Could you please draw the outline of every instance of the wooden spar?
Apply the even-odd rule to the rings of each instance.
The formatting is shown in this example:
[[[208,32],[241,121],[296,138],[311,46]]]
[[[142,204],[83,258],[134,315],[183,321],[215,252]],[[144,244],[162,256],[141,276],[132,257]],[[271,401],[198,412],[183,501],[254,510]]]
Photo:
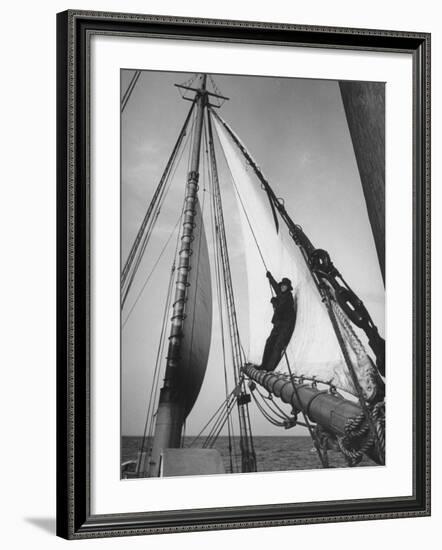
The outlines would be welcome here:
[[[256,369],[254,365],[248,364],[243,367],[243,371],[249,378],[286,403],[292,406],[294,411],[303,411],[311,421],[319,425],[327,432],[339,438],[349,436],[349,427],[358,419],[362,417],[364,413],[359,403],[348,400],[338,394],[325,390],[320,390],[312,384],[300,383],[280,374]],[[378,452],[377,446],[372,443],[364,451],[366,455],[379,464],[384,464],[383,454]]]
[[[339,86],[355,156],[357,163],[361,181],[382,275],[385,283],[385,121],[385,83],[375,82],[340,81]]]
[[[147,476],[156,478],[160,473],[160,458],[162,449],[180,447],[182,429],[185,417],[185,410],[183,401],[180,394],[180,375],[179,371],[181,343],[183,331],[184,314],[189,272],[191,268],[191,245],[193,237],[197,198],[201,142],[204,113],[207,104],[206,81],[207,76],[203,74],[201,86],[196,93],[196,114],[190,168],[187,179],[183,213],[183,220],[180,240],[179,261],[177,269],[176,286],[174,299],[164,384],[161,389],[151,454],[147,466]]]
[[[251,365],[247,365],[242,369],[246,375],[284,402],[293,406],[294,410],[304,411],[312,421],[319,424],[336,435],[344,436],[346,420],[361,415],[362,409],[358,403],[347,400],[340,396],[331,393],[327,390],[323,391],[319,390],[310,384],[302,384],[294,383],[286,377],[275,373],[259,370]]]

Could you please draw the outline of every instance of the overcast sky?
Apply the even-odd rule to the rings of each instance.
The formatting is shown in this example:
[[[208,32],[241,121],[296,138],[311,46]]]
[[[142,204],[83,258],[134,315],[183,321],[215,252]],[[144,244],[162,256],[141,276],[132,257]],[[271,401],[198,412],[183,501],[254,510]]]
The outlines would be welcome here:
[[[296,223],[300,224],[315,246],[328,250],[335,264],[368,308],[382,335],[384,331],[384,289],[356,163],[338,85],[336,81],[213,75],[220,92],[230,97],[219,112],[240,137],[267,177],[277,196],[284,197],[288,211]],[[191,103],[182,99],[173,84],[188,81],[190,74],[143,71],[121,118],[122,154],[122,257],[124,261],[180,131]],[[175,234],[129,317],[130,310],[160,252],[175,226],[182,205],[189,154],[185,151],[175,176],[152,238],[123,311],[122,350],[122,435],[139,435],[143,433],[146,409],[175,241]],[[244,262],[238,212],[223,156],[218,154],[218,160],[227,234],[241,335],[247,339],[247,288],[243,274]],[[224,397],[224,390],[218,312],[214,304],[213,333],[207,373],[199,398],[186,423],[186,434],[196,434]],[[297,429],[287,432],[268,424],[252,404],[251,417],[254,434],[261,435],[308,434]],[[121,88],[125,91],[134,72],[129,70],[121,72]],[[204,194],[205,177],[200,176],[200,195]],[[208,216],[206,225],[210,247],[210,221]]]

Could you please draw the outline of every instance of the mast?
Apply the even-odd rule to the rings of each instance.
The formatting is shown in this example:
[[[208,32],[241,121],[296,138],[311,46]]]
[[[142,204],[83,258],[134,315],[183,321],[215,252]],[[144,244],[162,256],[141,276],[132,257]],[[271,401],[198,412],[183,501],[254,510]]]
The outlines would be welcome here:
[[[215,152],[210,112],[207,117],[208,141],[213,183],[213,195],[215,216],[216,230],[219,241],[225,293],[232,353],[232,357],[235,385],[240,387],[240,393],[237,397],[238,416],[240,431],[240,442],[242,466],[242,472],[257,472],[256,457],[253,441],[248,406],[250,397],[245,388],[245,381],[240,382],[242,363],[241,347],[235,303],[225,228],[221,195],[218,174]]]
[[[385,285],[385,123],[385,83],[375,82],[339,81],[339,87],[361,181],[382,275]]]
[[[196,212],[199,172],[200,154],[204,112],[207,105],[206,76],[205,73],[202,77],[201,87],[197,89],[192,88],[195,92],[196,114],[190,168],[187,178],[183,212],[183,219],[180,240],[181,244],[179,252],[174,300],[164,383],[161,389],[155,427],[152,449],[147,467],[147,474],[150,478],[159,476],[160,470],[160,457],[162,449],[180,447],[183,424],[185,419],[185,409],[180,390],[181,381],[180,364],[180,354],[183,331],[183,323],[185,316],[185,305],[192,254],[191,248],[194,230],[194,219]]]

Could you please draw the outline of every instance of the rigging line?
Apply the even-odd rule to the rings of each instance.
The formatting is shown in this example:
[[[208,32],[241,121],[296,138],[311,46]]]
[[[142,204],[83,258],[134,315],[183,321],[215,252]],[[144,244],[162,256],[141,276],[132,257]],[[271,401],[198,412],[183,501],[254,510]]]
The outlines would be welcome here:
[[[123,96],[121,107],[121,112],[122,114],[130,98],[139,78],[141,74],[141,70],[137,70],[134,75],[126,91],[125,96]]]
[[[278,200],[270,187],[261,170],[251,156],[239,138],[225,121],[212,108],[211,111],[216,118],[225,128],[236,145],[240,150],[249,165],[251,166],[261,183],[261,188],[263,188],[267,194],[277,233],[279,231],[279,221],[276,213],[275,206],[276,206],[275,201],[279,204]]]
[[[166,341],[165,334],[166,328],[167,316],[170,310],[171,301],[172,297],[173,281],[180,239],[180,234],[178,231],[176,239],[171,272],[169,282],[170,288],[168,292],[168,297],[163,315],[163,326],[164,330],[160,338],[159,348],[161,351],[161,357],[165,352],[164,350]],[[159,373],[152,386],[154,389],[152,405],[152,412],[153,414],[154,407],[157,402],[157,398],[159,383],[158,385]],[[156,413],[151,415],[148,435],[149,439],[153,435],[154,421]],[[184,203],[183,203],[179,220],[182,220],[184,213]]]
[[[226,367],[225,349],[224,330],[221,289],[220,278],[219,258],[218,253],[218,241],[214,207],[213,184],[210,172],[209,161],[207,165],[209,188],[210,193],[212,197],[211,206],[211,223],[212,237],[214,249],[215,269],[215,277],[217,293],[219,313],[222,341],[223,363],[224,371]],[[206,135],[204,133],[204,139],[206,139]],[[206,150],[206,155],[208,155],[207,148]],[[226,391],[227,389],[227,381],[226,383]]]
[[[220,420],[227,414],[229,415],[236,401],[236,393],[239,387],[240,386],[236,386],[231,392],[229,396],[229,399],[227,403],[224,401],[222,403],[215,412],[203,428],[195,439],[199,438],[204,430],[212,421],[219,412],[219,416],[210,430],[208,435],[206,436],[206,440],[212,437],[217,425],[219,425]]]
[[[155,225],[160,213],[164,201],[171,187],[172,179],[169,174],[166,181],[167,187],[164,186],[159,197],[156,210],[153,214],[142,240],[141,245],[137,251],[135,262],[131,270],[128,281],[125,288],[121,306],[124,307],[127,297],[140,265],[149,242]]]
[[[126,101],[136,83],[140,75],[140,71],[139,70],[135,70],[127,88],[121,99],[121,109],[123,112],[124,106],[125,108]]]
[[[354,381],[354,384],[358,394],[359,400],[368,421],[373,432],[376,436],[376,430],[367,405],[363,397],[362,392],[347,351],[338,327],[334,313],[331,307],[329,293],[323,290],[320,284],[312,270],[307,254],[307,250],[302,246],[298,245],[301,250],[302,254],[320,295],[325,304],[334,330],[337,338],[348,369]],[[296,227],[277,198],[262,174],[260,170],[238,138],[227,124],[217,113],[211,110],[211,112],[221,123],[226,129],[248,162],[252,167],[277,208],[281,216],[291,231]],[[313,247],[305,235],[302,236],[310,247]],[[376,437],[376,445],[378,444],[378,438]]]
[[[206,435],[205,443],[203,444],[203,448],[207,443],[211,439],[218,429],[219,425],[224,425],[225,421],[230,413],[230,411],[234,404],[234,397],[228,402],[226,407],[222,409],[215,421],[207,436]]]
[[[249,434],[249,441],[251,449],[251,454],[253,458],[255,466],[255,472],[256,470],[256,452],[254,442],[254,438],[252,432],[249,408],[247,406],[246,411],[247,419]]]
[[[213,187],[214,203],[216,222],[219,228],[219,246],[220,258],[225,272],[224,281],[224,289],[229,320],[229,327],[232,344],[232,353],[235,367],[235,361],[242,365],[241,350],[242,347],[238,328],[231,277],[230,266],[224,222],[220,189],[217,170],[214,144],[211,120],[209,111],[207,119],[209,140],[211,167]],[[235,378],[240,378],[235,370]]]
[[[226,361],[225,342],[224,319],[222,305],[222,296],[221,273],[219,253],[219,230],[216,219],[215,206],[215,198],[213,188],[213,176],[210,169],[210,161],[207,146],[207,135],[205,131],[204,138],[206,146],[207,166],[209,188],[212,197],[211,206],[211,212],[212,214],[211,219],[212,235],[214,246],[215,268],[216,278],[215,276],[216,283],[221,330],[222,343],[223,361],[226,395],[227,396],[228,391],[227,368]]]
[[[215,206],[215,197],[213,194],[212,197],[213,223],[216,227],[217,234],[214,233],[215,244],[215,259],[217,274],[217,288],[219,299],[219,306],[222,337],[223,365],[225,390],[226,394],[226,400],[227,402],[228,388],[228,381],[225,342],[224,319],[222,308],[222,290],[221,279],[220,250],[220,244],[219,240],[220,238],[219,229],[216,221]],[[233,442],[232,438],[233,432],[233,424],[232,419],[229,414],[227,426],[229,445],[229,457],[231,470],[233,473],[233,462],[232,458],[233,446]],[[210,179],[211,187],[213,191],[213,180]]]
[[[282,418],[283,415],[287,419],[291,418],[287,415],[287,414],[272,398],[268,398],[264,396],[263,395],[263,399],[266,399],[266,402],[271,402],[274,410],[275,414],[279,414]]]
[[[211,156],[211,165],[213,177],[217,222],[220,229],[219,239],[220,243],[221,260],[223,265],[224,275],[224,288],[226,296],[228,314],[229,316],[229,327],[232,346],[232,351],[234,366],[235,381],[240,378],[241,354],[241,343],[238,330],[232,285],[228,253],[225,233],[221,199],[217,171],[212,129],[211,120],[209,115],[207,121],[208,125],[209,141]],[[244,470],[244,460],[246,463],[246,471],[255,470],[255,456],[248,404],[238,406],[238,417],[240,432],[240,444]],[[241,386],[243,393],[245,391],[243,382]]]
[[[194,111],[195,103],[192,103],[192,105],[188,112],[178,137],[162,175],[158,185],[151,200],[131,248],[123,268],[121,278],[121,286],[123,286],[137,251],[147,225],[151,218],[152,212],[155,206],[172,168],[183,140],[186,135],[191,116]]]
[[[201,436],[204,430],[209,426],[212,421],[221,410],[224,407],[226,407],[226,403],[224,399],[219,406],[212,415],[200,431],[194,438],[190,444],[191,447]],[[230,395],[230,398],[232,398],[234,390],[233,389]]]
[[[150,224],[144,236],[137,256],[135,265],[132,270],[128,284],[125,293],[122,305],[124,305],[125,301],[142,259],[152,232],[154,225],[162,207],[164,201],[168,194],[174,178],[186,147],[190,136],[188,135],[179,156],[178,160],[174,163],[173,172],[169,174],[165,182],[168,187],[163,187],[163,189],[158,200],[162,204],[158,204],[158,208],[154,215],[154,220]],[[182,209],[178,222],[182,217]]]
[[[276,416],[283,420],[289,420],[290,416],[285,413],[281,408],[277,407],[276,403],[271,399],[270,399],[265,396],[259,391],[258,386],[256,387],[258,394],[262,400],[263,404],[265,404],[268,409]],[[269,404],[272,403],[272,405]]]
[[[203,445],[203,448],[212,447],[215,443],[219,436],[227,420],[227,419],[231,413],[234,406],[235,402],[233,399],[225,413],[225,418],[220,417],[219,424],[217,431],[208,437]]]
[[[127,87],[124,93],[121,97],[120,104],[122,104],[126,97],[128,92],[129,91],[136,76],[138,72],[138,70],[134,70],[134,71]]]
[[[223,364],[224,382],[226,398],[226,403],[228,398],[228,383],[226,357],[224,325],[224,319],[222,305],[222,295],[219,255],[218,249],[219,245],[218,240],[218,235],[215,228],[215,197],[213,191],[213,176],[210,163],[207,139],[207,129],[205,124],[204,140],[205,146],[205,151],[207,158],[207,167],[209,187],[212,196],[211,207],[211,220],[212,236],[214,247],[216,281],[216,285],[218,301],[218,306],[220,322]],[[232,454],[233,450],[232,441],[232,435],[233,427],[231,418],[229,417],[227,427],[228,431],[229,453],[229,460],[231,472],[233,472],[233,459]]]
[[[169,282],[168,294],[163,315],[163,330],[160,339],[157,357],[157,362],[159,366],[161,361],[165,353],[165,346],[167,341],[166,334],[168,315],[170,311],[173,289],[173,284],[175,269],[175,263],[174,263],[171,270]],[[148,435],[149,439],[153,435],[154,421],[157,412],[153,412],[157,403],[157,398],[159,386],[160,370],[158,370],[157,376],[152,385],[153,391],[152,402],[152,406],[150,414],[151,415]]]
[[[378,434],[371,414],[366,401],[364,397],[363,392],[356,373],[352,363],[342,334],[339,325],[335,312],[332,306],[329,294],[327,292],[326,297],[327,309],[331,322],[336,334],[341,350],[343,357],[351,376],[353,384],[356,390],[358,399],[367,421],[373,434],[375,446],[380,457],[381,453],[381,446]]]
[[[216,112],[211,109],[210,111],[225,128],[248,162],[252,167],[263,185],[273,204],[286,224],[292,237],[300,250],[312,277],[322,301],[326,308],[347,366],[351,376],[354,380],[354,384],[362,407],[373,430],[375,429],[355,373],[353,365],[350,359],[337,323],[333,309],[330,303],[333,299],[328,289],[322,285],[313,269],[309,260],[309,255],[314,249],[312,244],[300,228],[291,219],[280,200],[276,196],[269,184],[245,147],[230,127]],[[346,287],[348,285],[339,273],[339,275]],[[297,242],[301,237],[302,243]],[[297,233],[297,239],[294,237]]]
[[[221,414],[222,410],[226,405],[225,401],[223,400],[221,404],[218,408],[213,414],[200,431],[194,438],[189,445],[191,447],[202,437],[202,433],[210,424],[214,419],[218,413]],[[211,429],[209,433],[211,433],[213,429]]]
[[[267,413],[259,402],[253,392],[252,394],[253,398],[258,409],[266,420],[273,425],[280,427],[285,427],[285,426],[284,422],[281,422],[271,417],[269,413]]]
[[[228,405],[225,409],[221,411],[218,417],[206,438],[202,448],[206,448],[209,444],[213,445],[220,433],[225,424],[228,417],[229,417],[236,402],[236,396],[232,395],[231,399],[229,401]],[[240,436],[240,441],[242,440],[242,436]]]
[[[122,325],[122,328],[124,328],[140,298],[144,291],[146,286],[154,272],[166,250],[169,244],[179,225],[181,218],[181,214],[180,214],[166,242],[157,258],[156,262],[149,273],[132,306],[125,320]]]
[[[210,166],[209,177],[212,188],[212,203],[214,215],[214,222],[217,229],[216,252],[215,258],[217,261],[217,268],[219,291],[221,297],[221,269],[220,264],[223,259],[223,244],[222,240],[223,234],[223,224],[222,215],[220,211],[219,199],[218,195],[219,191],[216,170],[215,159],[212,157],[213,153],[213,148],[212,139],[209,140],[211,154],[210,159],[211,161]],[[232,455],[232,445],[236,453],[235,442],[230,436],[230,432],[233,432],[233,423],[229,414],[227,420],[227,424],[229,436],[229,454],[231,465],[231,469],[233,468]],[[236,351],[235,335],[239,338],[236,332],[231,332],[232,357],[234,366],[234,371],[236,382],[239,380],[236,372]],[[226,297],[226,306],[229,310],[228,300],[229,302],[228,288],[228,284],[227,280],[229,273],[224,278],[224,290]],[[229,324],[229,330],[233,329],[232,323],[235,323],[232,317]],[[208,118],[209,132],[209,138],[211,139],[210,122]],[[243,437],[240,423],[240,430],[241,438]],[[227,373],[225,369],[225,377],[227,377]],[[232,316],[232,312],[227,314]],[[233,299],[232,295],[229,299]],[[207,142],[207,133],[206,140]]]
[[[164,314],[167,318],[167,315],[170,310],[172,296],[173,280],[173,276],[175,269],[180,241],[180,232],[178,232],[176,237],[175,248],[173,258],[172,270],[170,282],[172,286],[169,294],[169,298],[165,308]],[[150,438],[153,433],[155,414],[152,414],[149,429],[148,435]],[[154,387],[153,404],[157,403],[157,397],[159,384],[157,382]],[[161,345],[161,356],[165,353],[165,349],[166,340],[163,334],[163,341]],[[181,210],[180,220],[182,220],[184,213],[184,206],[185,208],[184,201]],[[166,321],[163,322],[166,323]]]
[[[185,439],[186,435],[186,419],[184,419],[183,423],[183,427],[181,436],[180,447],[183,448],[184,446]]]
[[[247,221],[258,251],[263,264],[267,272],[267,265],[264,258],[260,247],[255,234],[252,227],[251,223],[244,205],[242,198],[240,194],[228,162],[223,148],[222,148],[225,159],[226,157],[226,162],[230,175],[233,184],[240,202],[243,211]]]
[[[300,409],[303,415],[304,421],[310,434],[310,436],[313,442],[319,458],[321,463],[324,468],[328,467],[327,459],[323,456],[318,439],[311,425],[307,415],[303,409]],[[290,377],[294,391],[294,392],[299,404],[300,402],[298,391],[291,368],[286,351],[284,349],[284,355],[287,365]]]
[[[131,261],[135,260],[135,264],[131,266],[129,278],[125,287],[121,307],[123,308],[141,262],[151,236],[154,227],[162,208],[164,201],[168,194],[179,165],[189,140],[190,134],[188,134],[176,162],[177,154],[175,157],[163,182],[163,186],[156,199],[155,210],[148,223],[144,227],[145,232],[142,237],[141,246],[139,245]]]
[[[146,415],[146,418],[140,452],[140,457],[137,466],[137,474],[141,466],[142,454],[143,454],[146,440],[147,428],[148,428],[151,406],[153,411],[153,398],[154,390],[158,383],[161,351],[164,345],[164,338],[166,330],[167,316],[168,308],[171,298],[174,268],[172,268],[169,280],[168,290],[167,291],[163,316],[161,333],[156,358],[153,378],[150,393]]]
[[[224,426],[225,420],[229,415],[232,408],[234,405],[236,399],[232,398],[227,405],[220,413],[211,429],[208,434],[203,444],[203,448],[205,448],[211,440],[217,431],[219,426]]]
[[[196,113],[194,112],[192,119],[192,124],[190,134],[190,139],[189,152],[187,162],[187,174],[189,174],[193,148],[194,141],[195,135],[194,129],[196,121]],[[194,104],[196,104],[196,101],[194,101]]]
[[[126,90],[122,96],[121,101],[120,103],[122,104],[125,100],[127,96],[127,95],[131,88],[135,79],[136,79],[137,75],[140,71],[138,70],[136,70],[134,71],[128,86],[127,86]]]

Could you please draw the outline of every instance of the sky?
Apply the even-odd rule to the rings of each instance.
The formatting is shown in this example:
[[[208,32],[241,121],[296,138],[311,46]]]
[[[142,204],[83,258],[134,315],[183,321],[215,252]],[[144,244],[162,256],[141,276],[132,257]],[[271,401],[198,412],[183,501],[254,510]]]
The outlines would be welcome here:
[[[213,75],[217,88],[231,99],[224,103],[219,112],[239,136],[266,176],[277,196],[283,197],[289,214],[299,224],[316,247],[326,249],[346,280],[364,302],[380,332],[384,336],[384,289],[358,171],[337,81],[228,75]],[[147,402],[152,384],[152,372],[157,350],[166,293],[177,233],[172,234],[182,206],[188,163],[188,147],[184,152],[174,176],[166,199],[122,314],[122,402],[122,435],[138,435],[143,434]],[[124,262],[161,176],[190,106],[189,102],[182,99],[175,83],[186,83],[192,74],[143,71],[121,118],[121,257]],[[217,156],[226,228],[241,337],[248,338],[247,311],[247,289],[244,273],[244,252],[241,240],[239,215],[225,162],[219,150]],[[215,302],[214,306],[211,348],[206,376],[198,399],[186,422],[186,435],[197,434],[225,396],[218,311]],[[308,435],[298,427],[288,432],[269,424],[251,404],[252,431],[257,435]],[[122,70],[120,87],[124,93],[133,74],[133,70]],[[148,277],[169,236],[170,242],[153,273]],[[200,175],[200,203],[204,198],[206,179]],[[210,250],[210,219],[205,217]]]

